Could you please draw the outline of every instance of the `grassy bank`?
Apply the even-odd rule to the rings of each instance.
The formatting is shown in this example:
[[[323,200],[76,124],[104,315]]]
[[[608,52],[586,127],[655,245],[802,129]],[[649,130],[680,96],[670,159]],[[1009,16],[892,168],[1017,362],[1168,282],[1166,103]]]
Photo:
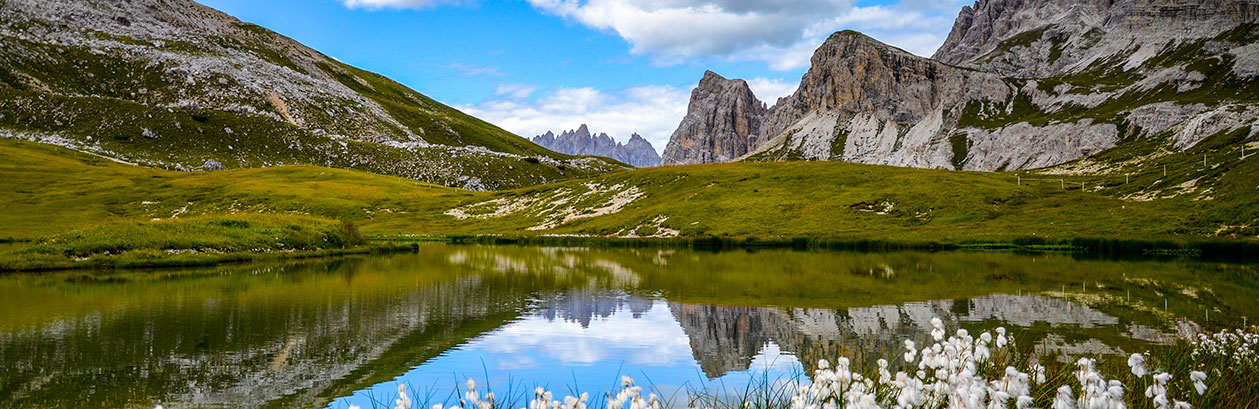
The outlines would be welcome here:
[[[172,172],[132,166],[51,146],[4,139],[0,143],[0,189],[13,193],[0,199],[0,236],[21,240],[52,237],[110,222],[228,216],[235,214],[302,215],[354,223],[368,237],[441,238],[480,242],[577,243],[601,241],[606,245],[651,245],[678,243],[698,247],[796,247],[882,250],[972,248],[979,249],[1088,250],[1101,253],[1254,254],[1259,202],[1250,180],[1259,175],[1259,162],[1237,163],[1227,173],[1206,169],[1229,183],[1216,183],[1209,196],[1181,194],[1142,200],[1127,199],[1131,185],[1092,186],[1088,189],[1064,189],[1096,175],[1056,176],[1052,184],[1025,174],[964,172],[827,162],[737,163],[643,169],[501,192],[474,192],[436,186],[401,178],[312,166],[291,166],[211,172]]]
[[[138,268],[200,266],[270,259],[291,259],[362,253],[409,250],[412,246],[395,244],[369,244],[352,224],[309,216],[240,214],[229,216],[202,216],[178,219],[115,222],[62,234],[39,240],[27,248],[0,253],[0,271],[29,271],[86,268]]]

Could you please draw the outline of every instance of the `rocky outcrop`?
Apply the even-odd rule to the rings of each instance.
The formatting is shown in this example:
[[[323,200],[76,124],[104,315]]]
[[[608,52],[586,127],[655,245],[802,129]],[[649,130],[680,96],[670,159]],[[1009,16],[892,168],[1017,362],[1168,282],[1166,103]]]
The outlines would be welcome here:
[[[622,146],[627,158],[622,161],[636,167],[651,167],[660,166],[662,159],[650,142],[649,142],[637,133],[632,133],[630,140]]]
[[[963,8],[945,42],[932,58],[949,64],[967,66],[1017,77],[1045,77],[1081,68],[1107,57],[1136,50],[1132,57],[1139,61],[1154,55],[1169,43],[1209,38],[1259,18],[1259,2],[1252,0],[979,0],[974,5]]]
[[[973,103],[1000,103],[1009,99],[1015,90],[999,75],[958,68],[914,55],[855,32],[846,31],[833,34],[813,55],[811,69],[805,74],[797,91],[771,108],[753,157],[774,160],[790,159],[833,160],[918,167],[953,168],[955,155],[950,138],[956,128],[956,115]]]
[[[571,155],[583,155],[600,156],[615,159],[635,167],[652,167],[660,165],[661,159],[649,142],[636,133],[631,135],[630,140],[624,144],[619,143],[605,133],[601,133],[596,136],[592,135],[586,124],[581,124],[577,130],[564,131],[558,136],[551,132],[536,136],[531,140],[536,144],[545,148]]]
[[[766,112],[766,105],[757,99],[745,81],[728,79],[708,70],[692,93],[687,113],[672,136],[663,153],[662,164],[667,165],[710,163],[731,161],[746,154],[752,148],[755,137],[761,133],[763,119]]]
[[[992,171],[1048,167],[1092,155],[1138,136],[1165,135],[1176,149],[1188,149],[1209,136],[1257,124],[1252,94],[1258,90],[1254,62],[1259,60],[1259,0],[982,0],[962,10],[947,41],[932,59],[919,57],[851,31],[834,33],[818,48],[796,92],[768,109],[759,133],[748,138],[748,160],[833,160],[902,166]],[[684,122],[669,145],[682,144],[687,157],[725,160],[726,147],[700,144],[691,135],[712,133],[713,125],[696,121]],[[737,111],[738,102],[721,101],[724,105],[703,105],[701,113]],[[693,98],[707,94],[700,87]]]

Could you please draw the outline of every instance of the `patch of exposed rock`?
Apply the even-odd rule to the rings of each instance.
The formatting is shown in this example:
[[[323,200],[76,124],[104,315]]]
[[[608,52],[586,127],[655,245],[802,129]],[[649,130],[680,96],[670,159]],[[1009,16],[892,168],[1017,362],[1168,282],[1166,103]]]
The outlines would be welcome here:
[[[932,58],[949,64],[969,66],[1007,75],[1028,78],[1054,75],[1083,68],[1096,61],[1122,53],[1130,54],[1127,68],[1132,68],[1156,54],[1169,44],[1183,43],[1187,40],[1209,38],[1243,24],[1254,22],[1259,16],[1259,2],[1252,0],[979,0],[972,6],[963,7],[947,39]]]
[[[745,81],[728,79],[708,70],[692,93],[687,114],[671,137],[662,157],[662,164],[669,165],[711,163],[731,161],[746,154],[752,149],[755,137],[761,133],[766,107],[764,103],[758,100]]]

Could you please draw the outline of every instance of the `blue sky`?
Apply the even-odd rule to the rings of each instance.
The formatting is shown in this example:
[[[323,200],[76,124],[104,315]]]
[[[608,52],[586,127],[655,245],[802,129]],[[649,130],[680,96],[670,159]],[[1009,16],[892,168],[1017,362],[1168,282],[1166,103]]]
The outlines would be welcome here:
[[[706,69],[730,78],[746,78],[758,97],[769,104],[793,91],[807,67],[812,51],[832,32],[850,28],[927,57],[945,38],[959,9],[969,0],[352,0],[197,0],[243,20],[267,27],[349,64],[384,74],[422,93],[526,137],[552,130],[574,129],[582,122],[623,142],[634,131],[645,137],[660,151],[685,113],[690,91]]]

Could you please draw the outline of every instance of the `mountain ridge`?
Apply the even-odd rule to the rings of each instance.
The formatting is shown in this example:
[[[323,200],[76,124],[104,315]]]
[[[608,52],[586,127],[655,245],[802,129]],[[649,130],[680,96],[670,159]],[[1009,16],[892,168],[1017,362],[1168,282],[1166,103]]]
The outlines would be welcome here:
[[[1043,168],[1088,158],[1137,138],[1156,137],[1167,140],[1166,150],[1181,151],[1212,135],[1254,125],[1259,112],[1259,42],[1259,2],[1239,0],[1192,2],[1173,0],[1065,1],[981,0],[961,10],[951,35],[932,59],[916,56],[853,31],[835,32],[815,52],[796,92],[768,108],[761,133],[750,138],[749,154],[728,160],[833,160],[902,166],[989,171]],[[689,128],[685,121],[678,129],[701,134],[711,130]]]
[[[558,136],[550,131],[534,137],[532,142],[550,150],[571,155],[582,155],[599,156],[614,159],[638,168],[660,166],[661,160],[654,147],[637,133],[633,133],[628,141],[623,144],[604,133],[593,135],[589,130],[586,124],[582,124],[575,130],[562,131]]]
[[[152,167],[189,170],[202,168],[212,161],[230,169],[300,163],[365,170],[476,190],[516,187],[623,169],[621,165],[593,158],[577,158],[545,150],[516,135],[444,105],[387,78],[339,62],[286,37],[187,0],[122,1],[14,0],[0,4],[0,94],[0,125],[8,136],[57,144]]]

